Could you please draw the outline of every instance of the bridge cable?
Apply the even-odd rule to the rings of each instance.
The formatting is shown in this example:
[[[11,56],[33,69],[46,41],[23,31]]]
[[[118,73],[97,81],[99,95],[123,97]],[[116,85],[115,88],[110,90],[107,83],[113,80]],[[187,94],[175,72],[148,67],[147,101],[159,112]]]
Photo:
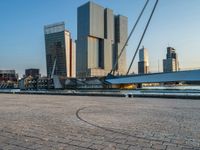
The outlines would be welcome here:
[[[147,5],[149,1],[150,0],[147,0],[139,16],[138,17],[136,22],[135,23],[135,24],[132,29],[123,47],[121,50],[120,54],[119,54],[115,63],[113,67],[110,72],[111,75],[113,71],[113,76],[114,74],[114,73],[118,64],[118,61],[122,54],[125,49],[125,48],[127,45],[133,33],[134,32],[137,25],[140,20],[140,19],[143,14],[144,10],[145,10]]]
[[[144,31],[141,38],[137,48],[131,62],[131,64],[130,64],[127,72],[126,75],[128,75],[132,66],[133,62],[134,61],[139,49],[142,42],[145,34],[147,30],[151,20],[154,13],[159,0],[156,0],[155,4],[152,11],[149,19],[147,23]]]

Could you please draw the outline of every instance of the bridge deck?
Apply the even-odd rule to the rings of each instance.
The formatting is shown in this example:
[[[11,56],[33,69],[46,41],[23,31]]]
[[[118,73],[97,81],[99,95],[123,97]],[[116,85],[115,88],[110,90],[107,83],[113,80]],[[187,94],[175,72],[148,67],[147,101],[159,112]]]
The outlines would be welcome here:
[[[167,73],[159,73],[151,74],[139,75],[123,76],[119,76],[112,78],[110,78],[106,80],[108,83],[115,84],[120,84],[137,83],[157,83],[168,82],[191,81],[200,81],[200,70],[192,70],[188,71],[183,71]]]

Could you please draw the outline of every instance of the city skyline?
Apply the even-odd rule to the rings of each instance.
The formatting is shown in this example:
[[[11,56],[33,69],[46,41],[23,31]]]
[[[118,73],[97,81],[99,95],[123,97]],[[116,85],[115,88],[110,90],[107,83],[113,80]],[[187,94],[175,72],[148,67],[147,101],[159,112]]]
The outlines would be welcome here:
[[[81,5],[87,2],[87,0],[74,1],[68,5],[68,1],[61,0],[57,1],[42,1],[37,0],[33,2],[27,2],[23,0],[16,1],[1,1],[0,18],[5,18],[0,21],[1,26],[0,31],[1,34],[0,39],[0,49],[1,53],[0,58],[1,61],[0,66],[1,69],[16,69],[16,72],[21,76],[26,68],[39,68],[42,75],[46,75],[45,50],[43,32],[43,26],[46,24],[50,24],[53,22],[57,22],[65,20],[67,28],[72,34],[72,38],[76,40],[77,34],[76,28],[77,12],[77,8]],[[170,0],[168,1],[160,0],[158,7],[153,18],[146,36],[142,45],[149,49],[149,58],[150,68],[153,72],[157,71],[158,61],[160,62],[160,66],[162,66],[162,61],[165,57],[166,52],[166,48],[168,45],[174,47],[179,55],[180,68],[200,67],[200,61],[198,58],[199,54],[198,49],[200,49],[200,44],[198,44],[198,36],[200,32],[197,27],[200,25],[199,17],[200,11],[200,2],[197,0],[192,1],[182,0],[181,2],[178,0]],[[117,3],[111,1],[110,3],[105,0],[94,0],[94,2],[106,7],[110,8],[116,13],[118,13],[128,17],[129,21],[129,33],[141,9],[145,2],[140,0],[135,1],[127,0],[124,1],[118,0]],[[129,64],[131,58],[139,36],[141,32],[137,32],[130,41],[127,50],[127,64]],[[147,11],[137,31],[141,31],[149,15],[150,11]],[[53,9],[56,3],[59,7],[59,11]],[[134,71],[137,67],[137,60],[134,63]],[[152,7],[153,1],[152,0],[151,5]]]

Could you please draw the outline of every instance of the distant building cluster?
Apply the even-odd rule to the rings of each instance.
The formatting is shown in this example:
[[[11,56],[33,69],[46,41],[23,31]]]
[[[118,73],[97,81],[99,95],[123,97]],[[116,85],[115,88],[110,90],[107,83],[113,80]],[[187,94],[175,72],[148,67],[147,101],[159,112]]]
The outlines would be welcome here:
[[[179,65],[178,56],[175,49],[171,47],[167,47],[167,50],[166,59],[163,59],[163,72],[173,72],[181,70],[179,69]],[[139,50],[139,55],[138,70],[138,74],[146,74],[150,72],[149,67],[148,49],[144,48],[144,47]]]
[[[25,72],[24,76],[19,81],[19,88],[22,90],[31,90],[48,89],[52,89],[53,87],[53,80],[51,78],[45,77],[41,77],[40,71],[39,69],[31,68],[30,69],[26,69]]]

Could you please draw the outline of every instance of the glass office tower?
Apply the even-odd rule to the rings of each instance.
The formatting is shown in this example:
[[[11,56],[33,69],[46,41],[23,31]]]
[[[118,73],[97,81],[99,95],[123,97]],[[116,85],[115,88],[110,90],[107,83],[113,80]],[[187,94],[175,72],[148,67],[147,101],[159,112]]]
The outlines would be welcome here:
[[[62,23],[57,23],[49,25],[46,25],[44,28],[45,39],[46,55],[47,75],[49,78],[52,74],[52,71],[54,75],[69,77],[75,77],[76,75],[76,52],[75,43],[72,41],[71,36],[69,31],[65,30],[65,26],[64,22],[60,22]],[[53,70],[54,67],[55,69]]]

